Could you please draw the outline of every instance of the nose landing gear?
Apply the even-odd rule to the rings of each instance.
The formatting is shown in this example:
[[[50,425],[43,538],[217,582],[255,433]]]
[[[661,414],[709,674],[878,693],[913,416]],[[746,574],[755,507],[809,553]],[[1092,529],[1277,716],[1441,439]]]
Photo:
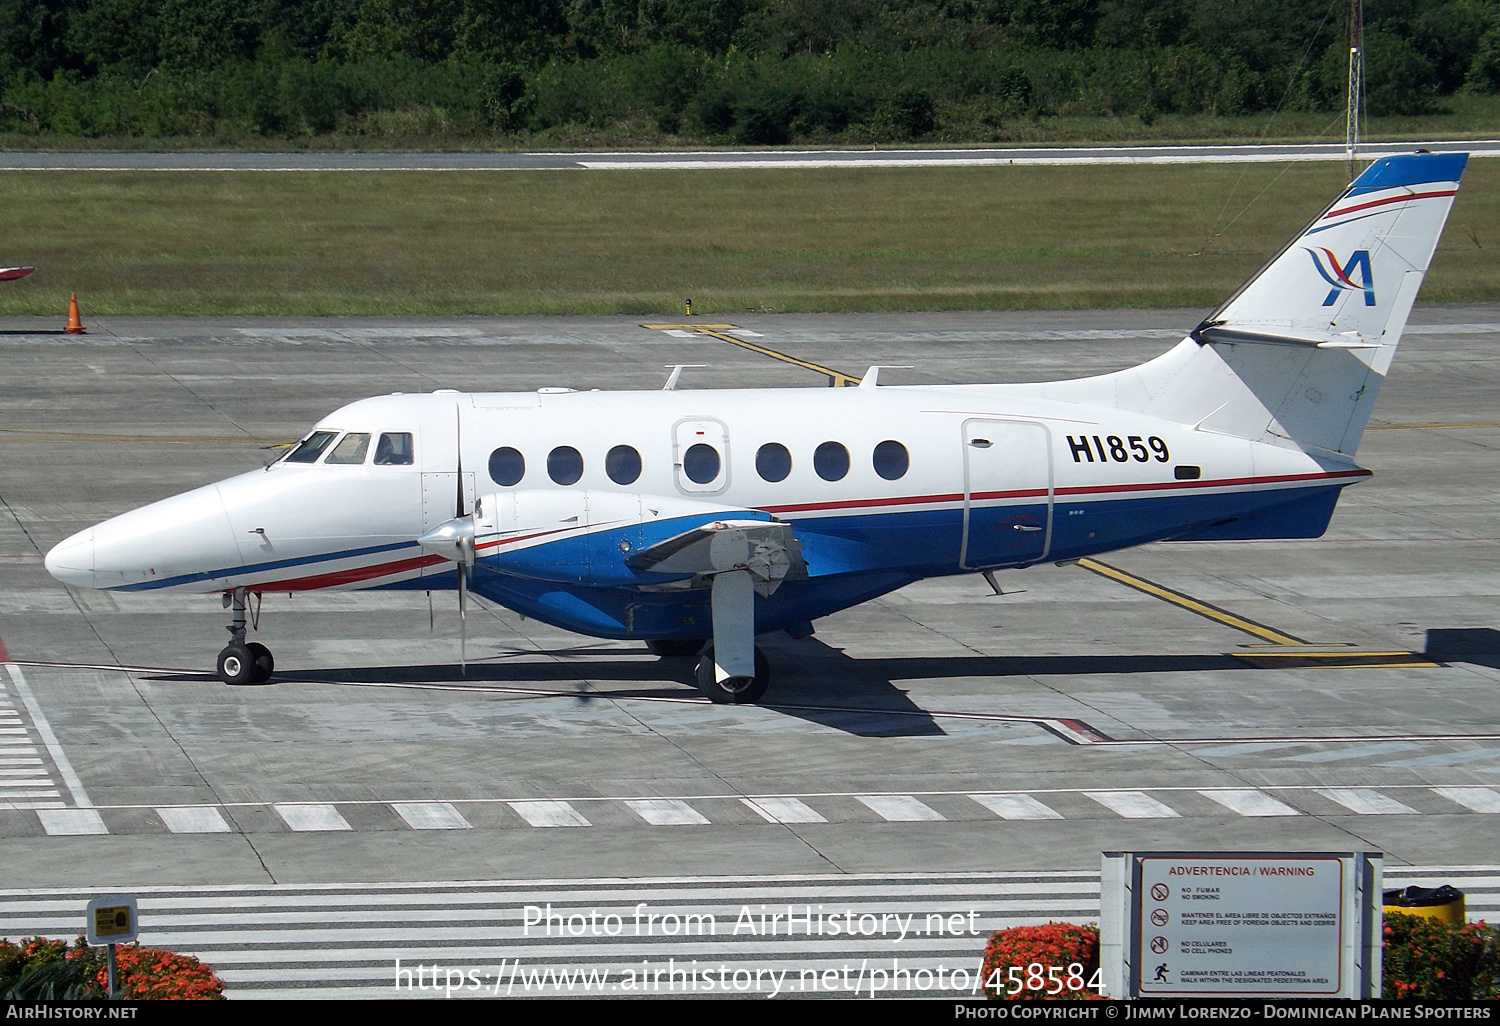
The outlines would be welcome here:
[[[233,609],[233,621],[225,628],[231,633],[231,642],[219,654],[217,662],[217,675],[226,685],[239,685],[266,682],[274,671],[274,659],[269,649],[258,642],[246,642],[247,626],[246,588],[237,588],[224,594],[224,605]]]

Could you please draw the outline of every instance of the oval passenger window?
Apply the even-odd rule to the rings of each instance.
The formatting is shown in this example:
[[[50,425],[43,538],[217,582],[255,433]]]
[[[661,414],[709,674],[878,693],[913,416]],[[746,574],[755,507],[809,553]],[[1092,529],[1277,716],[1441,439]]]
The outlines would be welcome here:
[[[837,481],[845,477],[849,471],[850,461],[848,450],[840,442],[828,441],[818,446],[814,453],[814,468],[819,477],[827,481]]]
[[[873,451],[872,462],[876,473],[883,479],[893,481],[904,477],[909,468],[909,455],[905,446],[897,440],[887,440],[878,444]]]
[[[711,445],[697,443],[688,448],[683,458],[683,472],[695,484],[707,484],[718,478],[721,465],[720,455]]]
[[[578,450],[570,446],[558,446],[549,453],[547,460],[548,476],[559,485],[572,485],[581,478],[583,471],[583,459]]]
[[[781,482],[789,476],[792,466],[792,459],[789,450],[782,444],[773,442],[762,445],[756,453],[756,471],[762,479],[769,482]]]
[[[501,447],[493,451],[488,462],[489,475],[496,484],[505,487],[511,487],[520,482],[525,472],[525,458],[517,449],[510,447]]]
[[[640,475],[642,467],[641,457],[636,449],[627,445],[616,445],[609,450],[606,456],[605,467],[607,475],[615,484],[628,485],[636,481]]]

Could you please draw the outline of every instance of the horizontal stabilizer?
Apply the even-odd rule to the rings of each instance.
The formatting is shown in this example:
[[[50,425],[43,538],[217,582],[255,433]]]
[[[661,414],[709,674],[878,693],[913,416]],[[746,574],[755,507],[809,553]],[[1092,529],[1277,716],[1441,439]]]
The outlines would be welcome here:
[[[1280,345],[1331,349],[1378,349],[1382,344],[1367,341],[1356,332],[1316,336],[1291,335],[1249,331],[1227,327],[1217,323],[1210,322],[1200,325],[1190,336],[1201,343],[1235,344],[1240,343]]]

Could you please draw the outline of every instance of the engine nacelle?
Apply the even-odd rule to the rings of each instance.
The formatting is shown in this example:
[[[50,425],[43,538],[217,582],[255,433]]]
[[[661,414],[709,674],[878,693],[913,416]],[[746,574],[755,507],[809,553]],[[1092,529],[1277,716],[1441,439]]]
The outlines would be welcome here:
[[[481,565],[511,575],[545,581],[615,587],[666,584],[684,581],[721,568],[678,563],[641,565],[631,557],[704,524],[722,521],[772,523],[771,515],[759,510],[734,509],[679,497],[633,493],[520,489],[483,495],[475,506],[476,553]]]

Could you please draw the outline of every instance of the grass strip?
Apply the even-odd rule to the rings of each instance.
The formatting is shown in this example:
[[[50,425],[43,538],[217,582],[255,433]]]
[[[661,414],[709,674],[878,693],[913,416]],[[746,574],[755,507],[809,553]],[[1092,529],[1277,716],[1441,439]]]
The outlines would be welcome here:
[[[1309,164],[585,172],[7,172],[0,177],[0,264],[35,263],[35,275],[0,286],[0,314],[64,315],[69,292],[77,292],[86,314],[249,315],[675,314],[690,296],[696,313],[1014,309],[1209,307],[1221,301],[1332,199],[1342,183],[1342,163]],[[1500,301],[1500,162],[1473,161],[1422,295],[1425,302]]]

